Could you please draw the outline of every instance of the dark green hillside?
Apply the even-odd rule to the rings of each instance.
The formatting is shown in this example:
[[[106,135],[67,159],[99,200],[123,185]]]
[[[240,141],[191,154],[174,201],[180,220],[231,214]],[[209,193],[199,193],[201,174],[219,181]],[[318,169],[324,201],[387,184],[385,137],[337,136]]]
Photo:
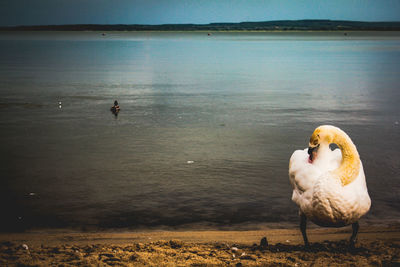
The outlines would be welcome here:
[[[7,31],[89,31],[175,31],[400,31],[400,22],[370,22],[348,21],[326,20],[283,20],[281,21],[249,22],[233,23],[188,24],[174,24],[152,25],[125,25],[121,24],[115,25],[84,24],[70,25],[49,25],[27,26],[0,27],[0,30]]]

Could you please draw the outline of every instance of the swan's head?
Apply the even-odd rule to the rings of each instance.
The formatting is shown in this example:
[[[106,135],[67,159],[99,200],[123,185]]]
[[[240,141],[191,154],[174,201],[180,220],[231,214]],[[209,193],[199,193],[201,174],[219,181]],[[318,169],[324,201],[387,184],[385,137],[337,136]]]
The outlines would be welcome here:
[[[334,136],[333,131],[335,127],[327,125],[326,125],[316,128],[310,138],[309,146],[308,151],[309,157],[309,161],[312,162],[315,158],[317,154],[318,148],[319,148],[321,144],[327,144],[329,145],[333,140]]]

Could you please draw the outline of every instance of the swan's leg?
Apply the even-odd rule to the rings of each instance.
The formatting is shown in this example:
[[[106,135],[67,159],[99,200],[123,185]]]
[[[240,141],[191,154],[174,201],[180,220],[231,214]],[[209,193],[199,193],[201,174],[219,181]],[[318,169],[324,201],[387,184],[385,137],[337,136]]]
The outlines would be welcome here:
[[[352,231],[353,229],[352,236],[350,238],[350,247],[354,248],[356,241],[357,234],[359,229],[359,225],[358,222],[356,222],[352,224]]]
[[[305,215],[302,212],[300,215],[300,228],[304,241],[305,247],[309,247],[309,244],[306,232],[307,219]]]

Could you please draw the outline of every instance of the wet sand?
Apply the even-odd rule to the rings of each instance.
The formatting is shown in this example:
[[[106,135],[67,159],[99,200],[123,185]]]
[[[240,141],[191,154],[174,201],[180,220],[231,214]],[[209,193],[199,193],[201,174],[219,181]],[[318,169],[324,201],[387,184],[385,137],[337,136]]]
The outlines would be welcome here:
[[[121,266],[274,266],[311,266],[400,266],[400,226],[381,227],[373,227],[362,227],[359,232],[358,241],[354,249],[349,248],[348,239],[351,233],[351,227],[335,229],[325,228],[313,228],[308,231],[311,244],[309,249],[304,248],[299,230],[295,229],[269,229],[253,231],[171,231],[115,232],[74,232],[69,230],[33,231],[25,233],[0,233],[0,266],[48,266],[52,265],[63,266],[106,266],[110,265]],[[268,246],[260,246],[260,241],[263,237],[267,238]]]

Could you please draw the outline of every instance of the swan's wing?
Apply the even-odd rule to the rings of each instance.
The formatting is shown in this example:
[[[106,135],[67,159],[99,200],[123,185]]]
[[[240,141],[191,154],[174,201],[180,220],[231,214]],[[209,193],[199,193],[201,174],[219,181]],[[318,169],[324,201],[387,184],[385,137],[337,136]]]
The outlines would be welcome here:
[[[341,183],[340,179],[331,172],[327,172],[320,176],[314,187],[312,200],[311,202],[312,210],[311,208],[313,218],[311,218],[312,221],[320,225],[346,225],[358,221],[360,217],[367,213],[370,207],[371,202],[365,183],[365,176],[361,165],[358,177],[352,182],[344,186]]]
[[[292,155],[289,162],[289,177],[291,184],[293,188],[292,200],[301,207],[310,200],[315,182],[317,180],[321,173],[320,169],[313,165],[308,162],[308,156],[307,149],[295,151]]]
[[[299,190],[304,192],[305,188],[301,186],[301,181],[300,177],[296,176],[301,168],[301,166],[306,164],[306,159],[304,158],[304,154],[302,150],[296,150],[292,155],[289,162],[289,179],[291,183],[293,190]]]
[[[371,203],[365,179],[365,176],[362,163],[361,162],[359,173],[356,179],[351,183],[343,187],[343,198],[353,201],[350,203],[355,203],[353,209],[356,213],[365,214],[369,210]]]
[[[308,162],[308,156],[307,149],[302,150],[298,150],[293,153],[290,159],[289,166],[289,175],[290,181],[294,189],[298,189],[304,192],[305,191],[312,188],[312,187],[316,178],[315,174],[319,173],[316,167]]]

